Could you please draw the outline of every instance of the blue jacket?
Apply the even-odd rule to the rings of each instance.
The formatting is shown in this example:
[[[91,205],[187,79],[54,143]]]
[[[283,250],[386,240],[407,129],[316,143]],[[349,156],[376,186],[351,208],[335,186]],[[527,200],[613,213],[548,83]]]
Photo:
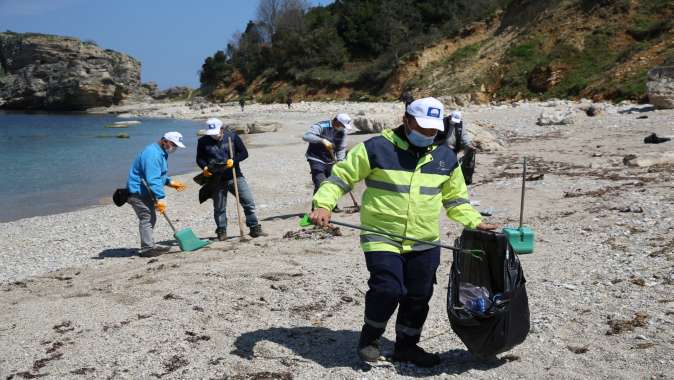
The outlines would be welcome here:
[[[157,142],[149,145],[135,158],[129,171],[127,186],[128,191],[133,194],[139,194],[143,197],[148,197],[149,195],[146,189],[141,183],[141,178],[144,178],[157,199],[161,199],[165,198],[164,186],[169,184],[171,180],[167,175],[168,166],[167,161],[168,155]]]

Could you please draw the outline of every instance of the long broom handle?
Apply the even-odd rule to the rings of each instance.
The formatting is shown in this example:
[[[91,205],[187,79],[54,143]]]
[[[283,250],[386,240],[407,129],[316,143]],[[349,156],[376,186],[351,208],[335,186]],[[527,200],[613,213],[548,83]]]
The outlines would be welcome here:
[[[146,183],[145,179],[141,178],[141,182],[144,186],[148,192],[152,200],[156,205],[157,201],[157,200],[154,194],[147,183]],[[177,231],[173,224],[164,211],[163,213],[161,213],[170,226],[174,233],[176,235]]]
[[[359,207],[359,205],[353,193],[351,192],[353,191],[349,191],[349,194],[353,202],[355,207]]]
[[[233,180],[234,182],[235,194],[237,202],[237,215],[240,232],[240,237],[244,237],[243,225],[241,215],[241,209],[236,172],[236,167],[232,165]],[[234,155],[234,150],[231,137],[228,137],[228,141],[231,158],[233,161]]]
[[[521,202],[520,211],[519,228],[521,229],[523,225],[523,214],[524,210],[525,192],[526,178],[527,164],[527,160],[526,156],[524,157],[523,166],[522,188],[521,195]]]
[[[332,220],[331,219],[330,223],[346,227],[375,233],[380,234],[399,239],[404,240],[412,241],[437,247],[448,249],[454,251],[466,251],[456,247],[434,242],[426,241],[399,235],[379,230],[358,225],[354,225],[338,221]]]

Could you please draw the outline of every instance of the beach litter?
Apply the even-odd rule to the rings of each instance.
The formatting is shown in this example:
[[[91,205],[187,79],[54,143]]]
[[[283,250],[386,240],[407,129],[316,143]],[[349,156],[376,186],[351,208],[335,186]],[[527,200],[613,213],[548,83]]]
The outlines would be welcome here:
[[[286,239],[301,240],[320,240],[329,239],[336,236],[343,236],[343,235],[339,227],[329,226],[331,227],[309,229],[305,229],[296,231],[289,231],[285,233],[283,237]]]

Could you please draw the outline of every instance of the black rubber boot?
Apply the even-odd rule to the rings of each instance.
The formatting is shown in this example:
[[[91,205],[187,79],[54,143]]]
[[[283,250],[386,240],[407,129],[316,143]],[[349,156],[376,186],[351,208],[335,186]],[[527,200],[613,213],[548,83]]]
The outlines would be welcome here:
[[[225,241],[227,238],[226,230],[224,229],[216,229],[216,231],[217,239],[220,241]]]
[[[378,361],[381,355],[379,347],[379,338],[384,329],[376,329],[367,325],[364,325],[360,335],[357,352],[360,359],[366,362],[374,362]]]
[[[402,345],[396,344],[394,348],[393,361],[402,362],[408,362],[417,366],[427,368],[437,366],[441,361],[439,355],[428,353],[417,345]]]
[[[268,234],[262,231],[262,228],[260,224],[258,224],[250,228],[250,232],[249,235],[254,238],[268,236]]]
[[[370,343],[361,347],[359,344],[358,351],[358,355],[361,360],[367,362],[377,362],[381,356],[381,353],[379,348],[379,344],[378,340]]]

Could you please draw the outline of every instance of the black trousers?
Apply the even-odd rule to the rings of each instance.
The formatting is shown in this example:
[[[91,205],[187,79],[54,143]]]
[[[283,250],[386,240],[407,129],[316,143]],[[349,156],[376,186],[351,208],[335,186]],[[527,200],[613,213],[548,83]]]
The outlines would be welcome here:
[[[464,150],[464,154],[461,160],[461,168],[464,178],[466,186],[472,184],[473,180],[473,175],[475,170],[476,158],[476,153],[474,149],[467,148]]]
[[[308,160],[313,183],[314,185],[314,195],[318,190],[321,183],[331,175],[332,168],[335,164],[326,164],[312,160]]]
[[[427,317],[429,309],[429,302],[432,297],[436,274],[440,259],[440,247],[424,251],[399,254],[387,252],[369,252],[365,253],[367,268],[370,273],[369,288],[365,298],[365,322],[361,335],[361,345],[366,345],[379,338],[384,332],[388,321],[398,307],[398,314],[396,324],[396,344],[403,345],[413,345],[419,342],[423,325]]]

